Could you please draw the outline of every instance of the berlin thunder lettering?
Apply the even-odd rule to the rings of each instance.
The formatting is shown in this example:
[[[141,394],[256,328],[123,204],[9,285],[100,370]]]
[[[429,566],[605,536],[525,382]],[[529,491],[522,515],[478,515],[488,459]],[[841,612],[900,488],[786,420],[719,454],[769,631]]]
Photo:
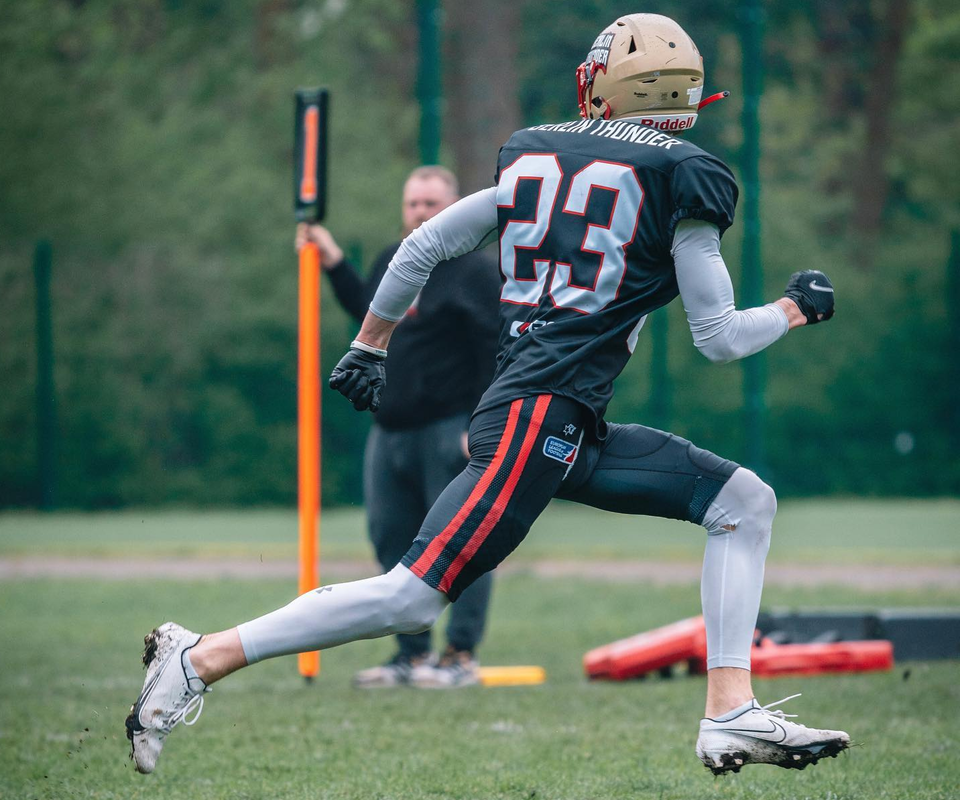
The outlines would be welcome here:
[[[551,131],[561,133],[586,133],[632,143],[669,149],[674,146],[686,144],[681,140],[670,136],[656,129],[664,125],[672,130],[683,130],[693,125],[686,120],[675,116],[669,120],[657,120],[641,118],[633,118],[629,120],[586,120],[534,126],[530,130]],[[686,115],[695,118],[696,114]]]
[[[615,33],[601,33],[594,42],[585,60],[587,64],[594,62],[596,66],[606,71],[611,47],[615,37]]]

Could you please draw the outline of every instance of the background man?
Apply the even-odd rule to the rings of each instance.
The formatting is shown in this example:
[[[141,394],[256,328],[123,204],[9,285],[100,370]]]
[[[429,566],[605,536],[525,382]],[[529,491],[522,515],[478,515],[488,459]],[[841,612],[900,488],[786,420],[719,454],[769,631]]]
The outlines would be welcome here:
[[[391,392],[377,413],[367,441],[364,464],[364,490],[370,538],[383,571],[393,569],[410,547],[429,508],[443,489],[467,465],[466,432],[470,415],[493,376],[497,343],[499,278],[494,260],[480,253],[470,253],[439,265],[430,281],[410,308],[392,341],[390,366]],[[446,633],[448,645],[438,662],[431,653],[431,632],[397,635],[398,652],[387,664],[363,670],[354,677],[357,686],[368,688],[408,684],[421,687],[442,688],[469,685],[478,681],[475,653],[484,630],[493,576],[490,572],[472,586],[452,608]],[[319,245],[322,266],[342,307],[361,323],[374,293],[400,243],[392,243],[377,256],[366,279],[361,278],[325,226],[301,224],[297,230],[297,248],[309,240]],[[438,165],[415,168],[404,185],[402,203],[404,237],[458,199],[458,183],[452,172]]]

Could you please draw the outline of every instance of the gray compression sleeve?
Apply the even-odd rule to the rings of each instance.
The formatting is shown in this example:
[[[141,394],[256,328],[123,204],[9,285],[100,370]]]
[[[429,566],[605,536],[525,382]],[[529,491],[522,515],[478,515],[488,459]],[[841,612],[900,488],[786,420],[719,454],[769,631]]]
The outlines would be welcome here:
[[[491,187],[464,198],[442,211],[405,238],[392,260],[370,304],[370,311],[382,319],[393,322],[402,318],[427,280],[433,268],[439,263],[478,249],[490,242],[497,229],[496,187]]]
[[[789,328],[786,313],[774,304],[739,311],[735,309],[732,283],[720,252],[719,229],[711,223],[694,220],[684,220],[677,225],[672,250],[680,294],[696,347],[712,362],[724,363],[748,356],[765,348],[786,334]]]
[[[352,641],[400,633],[411,634],[430,629],[449,602],[445,595],[429,586],[405,567],[399,565],[386,574],[353,582],[325,586],[301,595],[286,606],[254,620],[239,625],[237,629],[248,664],[282,655],[330,648]]]
[[[706,511],[702,523],[708,534],[703,564],[701,587],[701,598],[707,638],[707,668],[735,667],[749,670],[751,665],[751,649],[762,593],[765,560],[770,544],[772,524],[777,508],[776,497],[772,489],[749,470],[741,467],[735,471]]]

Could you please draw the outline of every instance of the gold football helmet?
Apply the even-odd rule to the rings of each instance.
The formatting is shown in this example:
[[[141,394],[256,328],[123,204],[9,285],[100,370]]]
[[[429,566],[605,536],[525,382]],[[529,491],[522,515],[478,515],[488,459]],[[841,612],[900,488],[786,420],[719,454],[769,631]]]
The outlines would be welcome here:
[[[728,94],[723,92],[702,101],[704,81],[703,60],[694,42],[676,22],[662,15],[637,13],[620,17],[600,33],[584,61],[577,70],[578,98],[581,117],[593,119],[614,119],[624,117],[640,117],[640,122],[661,130],[680,131],[693,127],[699,108]]]

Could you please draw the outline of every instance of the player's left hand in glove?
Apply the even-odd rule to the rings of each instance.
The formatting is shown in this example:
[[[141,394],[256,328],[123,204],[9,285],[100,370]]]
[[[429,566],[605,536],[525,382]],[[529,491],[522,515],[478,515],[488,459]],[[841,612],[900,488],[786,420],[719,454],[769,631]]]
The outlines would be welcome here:
[[[356,347],[352,348],[343,356],[334,369],[329,380],[329,386],[338,391],[349,400],[357,411],[369,409],[374,412],[378,410],[385,383],[384,355],[367,352]]]
[[[834,289],[831,282],[824,273],[818,270],[803,270],[793,274],[788,282],[784,295],[795,302],[805,317],[809,325],[828,320],[834,315]]]

